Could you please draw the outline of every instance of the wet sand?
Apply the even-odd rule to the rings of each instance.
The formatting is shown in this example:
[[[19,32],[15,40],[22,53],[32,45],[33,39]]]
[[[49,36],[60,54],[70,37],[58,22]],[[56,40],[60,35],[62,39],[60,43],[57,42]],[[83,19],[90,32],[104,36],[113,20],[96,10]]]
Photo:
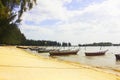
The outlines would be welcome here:
[[[101,69],[94,68],[92,67],[88,67],[84,65],[80,65],[79,63],[79,66],[72,63],[67,62],[59,61],[55,59],[48,59],[41,56],[37,56],[33,55],[28,52],[24,51],[24,50],[13,47],[7,47],[3,46],[5,47],[0,47],[0,80],[120,80],[120,76],[118,76],[114,74],[109,73]]]

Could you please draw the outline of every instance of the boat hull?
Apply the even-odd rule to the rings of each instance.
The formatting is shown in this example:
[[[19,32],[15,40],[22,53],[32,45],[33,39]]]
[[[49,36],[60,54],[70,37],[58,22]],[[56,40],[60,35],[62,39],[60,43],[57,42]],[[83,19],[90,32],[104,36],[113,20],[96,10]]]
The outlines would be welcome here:
[[[85,52],[85,55],[88,56],[98,56],[105,55],[105,54],[108,50],[104,51],[94,52]]]
[[[20,46],[16,46],[16,48],[24,49],[28,49],[28,47]]]
[[[85,53],[86,56],[96,56],[105,55],[105,53]]]
[[[73,55],[77,54],[78,51],[51,51],[49,52],[50,56],[57,55]]]
[[[49,52],[49,50],[38,50],[38,53],[45,53]]]
[[[116,60],[120,60],[120,54],[115,54]]]

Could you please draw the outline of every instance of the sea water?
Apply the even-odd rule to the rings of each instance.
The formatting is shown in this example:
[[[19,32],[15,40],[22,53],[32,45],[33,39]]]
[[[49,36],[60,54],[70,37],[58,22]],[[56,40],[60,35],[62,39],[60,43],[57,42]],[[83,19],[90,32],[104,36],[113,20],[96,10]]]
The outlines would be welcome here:
[[[74,49],[72,48],[76,49],[80,49],[78,53],[76,54],[78,55],[74,55],[60,56],[49,56],[49,53],[39,53],[39,55],[41,55],[45,57],[49,57],[56,58],[56,59],[68,61],[75,62],[82,64],[85,64],[97,67],[107,68],[116,69],[120,70],[120,61],[117,61],[115,55],[116,54],[120,54],[120,46],[116,46],[104,47],[94,47],[90,46],[88,47],[58,47],[56,48],[65,49]],[[105,51],[103,50],[108,50],[105,55],[99,56],[85,56],[85,52],[90,52]],[[53,47],[46,47],[50,49]]]

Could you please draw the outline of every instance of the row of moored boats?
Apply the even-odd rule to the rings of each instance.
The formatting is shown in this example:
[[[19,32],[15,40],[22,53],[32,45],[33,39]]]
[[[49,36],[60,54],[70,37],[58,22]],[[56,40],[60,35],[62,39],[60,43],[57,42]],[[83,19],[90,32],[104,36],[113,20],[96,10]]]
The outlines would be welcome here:
[[[67,50],[53,49],[42,48],[36,47],[29,47],[17,46],[17,48],[26,49],[30,49],[32,51],[37,51],[39,53],[47,52],[51,55],[50,56],[58,55],[56,56],[60,55],[58,56],[65,55],[76,55],[79,51],[79,49],[73,50],[71,49]],[[105,55],[105,53],[109,50],[105,50],[105,51],[91,52],[85,52],[85,55],[88,56],[98,56]],[[120,60],[120,54],[115,54],[116,60]]]

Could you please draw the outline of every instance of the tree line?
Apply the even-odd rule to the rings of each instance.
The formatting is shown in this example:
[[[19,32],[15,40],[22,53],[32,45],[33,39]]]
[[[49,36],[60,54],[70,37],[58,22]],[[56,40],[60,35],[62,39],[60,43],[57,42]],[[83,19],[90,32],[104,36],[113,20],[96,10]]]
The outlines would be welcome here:
[[[62,42],[62,43],[56,41],[42,40],[34,40],[26,39],[26,38],[22,32],[21,34],[21,32],[17,25],[15,24],[8,24],[4,26],[1,26],[0,29],[0,44],[3,45],[19,45],[34,46],[71,46],[71,43]]]
[[[11,23],[13,24],[7,24],[0,26],[0,44],[3,45],[19,45],[34,46],[71,46],[71,43],[67,43],[65,42],[61,43],[56,41],[51,41],[47,40],[49,41],[45,40],[32,40],[26,39],[26,38],[23,33],[21,33],[20,29],[19,29],[17,24]],[[2,25],[3,23],[0,22]]]
[[[31,40],[27,39],[22,43],[20,45],[33,46],[71,46],[71,43],[62,42],[62,43],[56,41],[44,40]]]
[[[120,46],[120,44],[114,44],[110,42],[98,42],[100,43],[96,43],[86,44],[78,44],[78,46]]]

